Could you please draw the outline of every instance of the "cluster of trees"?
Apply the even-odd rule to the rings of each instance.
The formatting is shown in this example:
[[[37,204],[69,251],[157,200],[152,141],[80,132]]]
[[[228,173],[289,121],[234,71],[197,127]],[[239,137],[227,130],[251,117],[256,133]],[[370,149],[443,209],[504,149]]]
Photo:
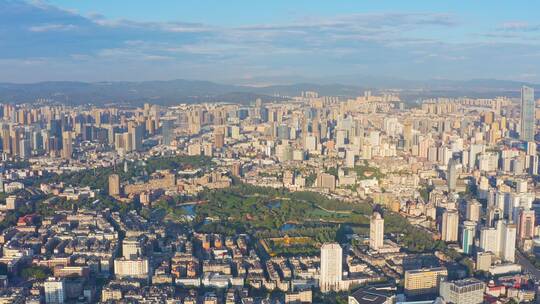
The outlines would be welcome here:
[[[305,183],[306,187],[310,187],[314,186],[317,176],[317,174],[315,173],[311,173],[305,176]]]
[[[99,193],[93,198],[87,198],[76,200],[67,200],[63,198],[56,198],[47,203],[41,202],[37,204],[35,212],[42,216],[53,216],[57,210],[71,210],[75,211],[79,209],[96,210],[103,210],[108,209],[114,212],[119,212],[124,215],[132,210],[139,210],[140,204],[136,203],[137,202],[127,204],[125,203],[121,203],[109,196],[101,193]]]
[[[280,256],[287,256],[310,255],[317,255],[321,249],[317,246],[313,243],[289,244],[291,245],[278,244],[274,244],[271,240],[269,246],[270,246],[273,254]]]
[[[300,192],[288,192],[286,196],[292,199],[301,201],[310,202],[323,208],[328,210],[343,211],[354,211],[363,214],[370,214],[372,210],[372,206],[367,203],[353,203],[332,199],[318,193],[306,191],[302,191]]]
[[[28,266],[30,267],[25,267],[21,272],[21,277],[26,280],[30,280],[34,279],[39,280],[43,280],[47,278],[52,274],[50,269],[46,267],[36,266]]]
[[[184,170],[189,169],[208,168],[212,165],[211,158],[204,156],[189,156],[181,155],[183,156],[161,157],[153,157],[147,160],[145,168],[150,174],[158,170]]]
[[[344,230],[345,223],[355,226],[365,226],[369,224],[368,216],[372,210],[371,206],[367,203],[357,204],[330,199],[320,194],[311,192],[290,192],[285,189],[264,188],[245,184],[241,184],[230,188],[204,192],[199,198],[206,201],[205,205],[197,205],[196,230],[202,232],[223,233],[229,235],[248,232],[257,238],[262,239],[281,237],[287,235],[293,237],[302,236],[311,238],[313,244],[295,244],[288,246],[278,246],[277,254],[309,254],[318,250],[320,243],[345,239],[343,233],[352,233],[352,229]],[[288,229],[282,229],[286,224],[291,225]],[[218,221],[206,221],[207,217]]]
[[[224,222],[240,222],[247,231],[255,231],[266,236],[278,236],[282,234],[280,230],[285,223],[295,223],[302,227],[303,231],[320,228],[325,225],[312,225],[305,227],[305,223],[321,222],[335,223],[361,221],[365,218],[353,205],[326,198],[319,194],[307,192],[291,192],[270,188],[265,188],[246,185],[241,185],[230,188],[207,192],[200,197],[208,202],[198,206],[196,221],[201,223],[206,217],[217,218]],[[357,208],[369,210],[371,208],[367,205]],[[272,207],[273,204],[278,204],[279,208]],[[320,237],[322,232],[315,234]],[[343,213],[339,211],[351,211]]]
[[[122,170],[123,166],[81,170],[81,171],[47,175],[37,179],[33,182],[36,186],[42,183],[57,183],[62,182],[67,185],[75,185],[81,187],[88,187],[98,190],[96,198],[88,198],[75,201],[70,201],[63,199],[56,199],[49,204],[38,203],[35,211],[42,216],[48,216],[53,215],[55,210],[75,210],[78,208],[83,208],[91,210],[99,210],[108,209],[112,211],[117,211],[121,213],[126,213],[132,210],[140,210],[140,205],[136,203],[127,204],[119,202],[113,198],[107,195],[108,183],[108,177],[112,174],[118,174],[123,182],[139,178],[145,178],[145,176],[159,170],[175,170],[193,168],[208,168],[211,164],[211,159],[203,156],[173,156],[169,157],[154,157],[147,160],[146,163],[138,162],[128,162],[128,168],[127,172]],[[0,228],[14,224],[19,214],[8,214],[5,220],[0,223]],[[180,216],[181,209],[162,204],[157,207],[173,215]]]
[[[18,218],[25,215],[30,214],[33,212],[33,207],[28,205],[23,205],[25,206],[20,207],[16,210],[11,210],[6,212],[4,219],[0,222],[0,231],[4,230],[5,229],[16,225]]]
[[[220,222],[203,222],[198,225],[197,230],[202,233],[217,233],[229,236],[234,236],[240,234],[244,234],[248,232],[245,226],[238,222],[230,222],[225,225]]]
[[[380,170],[379,168],[370,166],[368,164],[366,160],[363,165],[357,165],[353,168],[352,169],[357,175],[357,179],[361,180],[366,179],[370,179],[375,178],[379,180],[385,176]],[[370,172],[369,176],[365,176],[367,172]]]
[[[397,214],[387,211],[385,215],[385,231],[388,233],[393,233],[397,235],[398,240],[410,253],[420,253],[440,251],[450,258],[466,268],[469,274],[472,274],[474,270],[473,264],[471,259],[448,247],[444,241],[438,240],[434,240],[432,234],[425,230],[414,226],[407,221],[407,219]]]
[[[179,222],[183,221],[184,218],[187,213],[184,209],[177,205],[178,201],[173,198],[172,198],[167,197],[160,200],[152,206],[152,209],[158,209],[169,217],[171,217],[174,221]]]
[[[428,202],[429,200],[429,196],[431,192],[434,188],[434,186],[430,185],[424,185],[419,191],[420,195],[425,202]]]
[[[313,302],[316,303],[338,304],[346,304],[348,303],[348,299],[349,293],[347,292],[337,292],[323,293],[318,290],[314,292],[313,297]]]
[[[381,172],[379,168],[370,166],[365,162],[361,165],[355,165],[354,168],[343,168],[345,174],[349,174],[351,171],[356,172],[358,180],[370,179],[374,178],[379,179],[383,178],[385,175]],[[331,167],[326,170],[326,173],[333,175],[337,178],[339,169],[336,167]],[[369,172],[369,174],[365,173]]]
[[[182,170],[192,168],[207,168],[212,164],[210,158],[203,156],[172,156],[170,157],[154,157],[149,159],[145,162],[128,162],[128,169],[126,173],[123,169],[123,164],[116,167],[104,167],[96,169],[88,169],[75,172],[71,172],[46,176],[36,180],[36,184],[43,183],[54,183],[63,182],[69,185],[75,185],[83,187],[88,186],[94,189],[99,189],[104,190],[108,188],[108,176],[112,174],[119,174],[121,181],[128,181],[137,178],[141,178],[160,170]]]

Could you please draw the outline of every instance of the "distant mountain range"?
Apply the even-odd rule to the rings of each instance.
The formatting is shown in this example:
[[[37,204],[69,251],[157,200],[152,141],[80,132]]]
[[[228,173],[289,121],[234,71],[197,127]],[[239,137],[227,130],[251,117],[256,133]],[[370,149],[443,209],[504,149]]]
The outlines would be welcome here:
[[[486,79],[480,79],[463,81],[447,80],[440,80],[418,81],[389,78],[362,77],[358,85],[302,83],[285,85],[272,85],[260,87],[220,84],[208,81],[188,80],[155,81],[133,82],[98,82],[94,83],[57,81],[26,84],[0,83],[0,102],[22,103],[45,99],[57,102],[76,105],[87,104],[121,104],[132,105],[147,102],[161,104],[196,103],[205,102],[227,102],[250,103],[260,97],[264,102],[286,100],[288,96],[299,96],[302,91],[317,91],[321,95],[352,97],[362,95],[365,90],[369,89],[375,92],[382,90],[399,90],[405,100],[411,102],[421,98],[440,96],[452,97],[457,96],[483,97],[504,96],[518,96],[521,85],[529,85],[540,91],[540,85],[513,81]]]

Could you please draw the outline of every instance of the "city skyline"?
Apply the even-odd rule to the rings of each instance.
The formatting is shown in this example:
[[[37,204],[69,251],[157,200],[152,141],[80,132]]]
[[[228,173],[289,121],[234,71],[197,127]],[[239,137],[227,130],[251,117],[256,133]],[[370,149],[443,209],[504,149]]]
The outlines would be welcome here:
[[[538,55],[540,25],[532,12],[538,11],[538,3],[520,5],[500,2],[496,5],[486,1],[471,3],[459,1],[452,6],[442,3],[408,3],[404,5],[396,1],[386,3],[343,1],[336,5],[319,1],[287,3],[283,1],[256,4],[240,1],[229,2],[225,5],[215,1],[187,2],[161,1],[157,3],[130,2],[126,10],[127,2],[85,1],[13,1],[1,0],[0,25],[3,30],[3,46],[0,50],[0,67],[4,72],[0,82],[29,82],[59,80],[99,81],[130,80],[198,79],[250,85],[259,85],[308,81],[355,83],[362,77],[404,78],[409,80],[490,78],[540,83],[540,76],[533,62]]]

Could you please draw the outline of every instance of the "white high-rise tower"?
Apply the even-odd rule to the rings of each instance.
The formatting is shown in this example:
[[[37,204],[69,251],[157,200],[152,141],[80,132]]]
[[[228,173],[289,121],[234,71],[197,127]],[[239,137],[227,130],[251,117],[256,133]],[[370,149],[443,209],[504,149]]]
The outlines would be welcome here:
[[[456,242],[458,239],[459,217],[459,213],[455,210],[445,210],[442,216],[441,233],[441,237],[443,241],[450,242]]]
[[[321,250],[321,257],[320,261],[321,265],[320,270],[319,285],[322,292],[337,291],[341,290],[342,272],[342,249],[340,245],[336,243],[327,243],[322,245]]]
[[[371,217],[370,220],[370,248],[374,250],[377,250],[383,247],[384,237],[384,219],[382,218],[380,213],[376,212],[374,212]]]

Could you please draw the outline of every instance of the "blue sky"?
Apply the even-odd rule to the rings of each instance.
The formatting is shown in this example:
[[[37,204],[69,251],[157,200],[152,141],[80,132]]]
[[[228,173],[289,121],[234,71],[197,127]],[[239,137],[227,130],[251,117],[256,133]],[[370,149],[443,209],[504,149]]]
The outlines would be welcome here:
[[[427,79],[459,79],[488,78],[515,80],[540,83],[540,1],[445,1],[283,0],[262,1],[232,0],[130,0],[44,0],[34,1],[0,0],[0,82],[29,82],[53,80],[105,81],[114,80],[153,80],[182,78],[255,85],[309,81],[355,83],[356,79],[368,76],[422,80]]]

